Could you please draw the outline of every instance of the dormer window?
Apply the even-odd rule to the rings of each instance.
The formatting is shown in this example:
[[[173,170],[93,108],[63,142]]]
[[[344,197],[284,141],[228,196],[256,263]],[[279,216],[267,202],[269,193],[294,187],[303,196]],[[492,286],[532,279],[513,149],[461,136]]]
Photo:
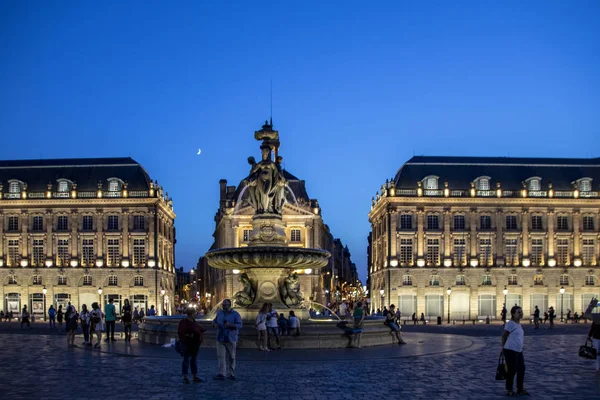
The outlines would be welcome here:
[[[437,190],[438,188],[438,181],[439,177],[437,176],[428,176],[423,179],[423,182],[426,190]]]
[[[533,177],[526,180],[527,186],[529,191],[540,191],[541,189],[541,178],[539,177]]]
[[[478,177],[475,181],[477,190],[484,191],[486,191],[490,190],[490,179],[492,179],[488,176],[480,176],[482,177]]]
[[[592,179],[590,178],[582,178],[576,181],[578,189],[582,192],[588,192],[592,190]]]
[[[121,179],[117,178],[108,178],[108,191],[111,192],[117,192],[121,190],[123,185],[123,181]]]
[[[11,181],[9,185],[9,193],[20,193],[21,191],[21,182],[19,181]]]
[[[62,180],[58,182],[58,192],[68,192],[69,190],[69,185],[68,181],[64,180]]]

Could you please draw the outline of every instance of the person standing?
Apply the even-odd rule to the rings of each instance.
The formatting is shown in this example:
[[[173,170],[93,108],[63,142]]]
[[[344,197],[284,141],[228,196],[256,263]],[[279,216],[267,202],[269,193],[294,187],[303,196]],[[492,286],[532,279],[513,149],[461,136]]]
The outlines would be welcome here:
[[[57,313],[57,320],[59,324],[59,328],[62,329],[62,325],[63,321],[64,313],[62,309],[62,305],[59,305]]]
[[[523,353],[523,346],[524,332],[520,322],[523,316],[522,308],[518,306],[514,306],[511,310],[511,320],[507,322],[502,338],[502,350],[504,355],[507,368],[506,385],[507,396],[514,396],[513,386],[515,374],[517,375],[517,391],[516,395],[530,395],[524,388],[524,383],[525,367]]]
[[[90,313],[88,309],[86,304],[82,305],[81,313],[79,314],[79,318],[84,337],[83,346],[91,346],[90,335]]]
[[[290,328],[289,334],[293,336],[299,336],[300,334],[300,320],[295,316],[295,312],[293,310],[289,312],[289,330]]]
[[[554,327],[554,321],[555,315],[554,308],[551,306],[549,309],[549,318],[550,324],[548,329],[553,329]]]
[[[232,309],[231,300],[227,298],[222,303],[222,309],[218,311],[212,325],[218,328],[217,333],[216,344],[219,372],[213,379],[223,380],[227,377],[235,381],[236,348],[239,330],[242,328],[242,320],[239,313]]]
[[[148,311],[147,316],[149,317],[153,316],[156,316],[156,311],[154,305],[152,305],[150,309]]]
[[[195,317],[196,312],[192,307],[188,308],[186,314],[188,316],[180,321],[178,327],[178,335],[183,347],[183,359],[182,366],[183,382],[188,385],[190,382],[187,376],[190,366],[194,382],[199,382],[203,381],[197,376],[198,371],[197,364],[197,355],[199,348],[203,341],[203,333],[206,331],[196,322]]]
[[[533,316],[534,316],[534,321],[535,329],[537,329],[539,328],[540,312],[540,311],[537,305],[536,304],[535,308]]]
[[[78,315],[76,310],[74,306],[69,302],[66,310],[65,317],[67,337],[67,345],[70,347],[76,347],[74,343],[75,337],[75,333],[77,329],[77,323]]]
[[[133,312],[133,323],[136,323],[137,325],[139,318],[139,314],[138,309],[136,306]]]
[[[342,302],[339,306],[339,314],[340,318],[345,319],[346,317],[346,312],[347,306],[345,302],[346,301],[342,301]]]
[[[353,312],[354,328],[355,334],[354,339],[355,343],[354,347],[361,348],[360,342],[363,330],[363,324],[365,317],[365,312],[362,306],[362,302],[359,301],[356,307]]]
[[[505,303],[504,302],[501,312],[501,317],[503,326],[505,326],[506,323],[507,311]]]
[[[597,323],[593,322],[588,333],[588,338],[590,338],[597,353],[596,360],[596,372],[600,372],[600,324],[595,324]]]
[[[274,349],[281,350],[279,335],[278,316],[277,311],[272,308],[272,304],[269,303],[268,308],[269,312],[268,312],[266,321],[268,337],[268,349]],[[272,341],[275,337],[276,347],[275,349]]]
[[[258,332],[259,345],[261,351],[270,351],[267,345],[267,331],[266,322],[268,311],[268,303],[264,303],[259,312],[255,321],[255,326]]]
[[[53,305],[50,305],[49,310],[48,308],[49,327],[53,329],[56,329],[56,310]]]
[[[123,322],[124,326],[125,337],[125,341],[131,341],[132,319],[132,312],[130,304],[128,299],[125,299],[124,304],[122,311],[122,315],[121,320]]]
[[[139,323],[143,323],[145,316],[144,310],[143,307],[140,311],[139,316]]]
[[[92,303],[92,310],[90,313],[90,335],[93,336],[95,332],[97,339],[96,345],[95,343],[94,348],[100,348],[102,332],[103,328],[102,324],[102,320],[103,314],[97,302]],[[90,338],[90,343],[92,340],[91,336]]]
[[[30,320],[29,321],[30,316],[28,311],[27,310],[27,305],[24,305],[22,310],[20,327],[23,328],[23,324],[25,323],[29,329],[31,329]]]
[[[115,336],[115,322],[117,319],[117,312],[113,303],[113,299],[108,300],[108,304],[104,306],[104,321],[106,321],[106,339],[104,339],[105,343],[111,340],[114,342],[116,341]]]

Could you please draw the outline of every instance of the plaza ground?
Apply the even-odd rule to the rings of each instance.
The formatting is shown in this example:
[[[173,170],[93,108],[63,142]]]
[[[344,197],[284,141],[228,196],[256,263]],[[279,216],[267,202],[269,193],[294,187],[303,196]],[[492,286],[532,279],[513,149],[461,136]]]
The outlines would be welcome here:
[[[493,380],[500,347],[501,325],[407,325],[402,328],[409,345],[337,350],[289,350],[267,353],[246,349],[238,350],[237,381],[212,381],[216,367],[215,350],[202,347],[199,358],[199,375],[207,381],[197,384],[185,385],[181,383],[181,358],[171,349],[132,341],[129,347],[121,340],[111,344],[104,343],[100,351],[82,347],[66,348],[65,333],[50,330],[44,323],[35,323],[33,330],[21,329],[16,322],[1,322],[0,327],[0,392],[5,399],[129,399],[136,398],[159,399],[262,399],[269,398],[303,400],[371,399],[376,398],[397,399],[505,399],[504,383]],[[555,329],[549,330],[547,325],[538,330],[525,322],[526,388],[535,399],[600,399],[600,375],[596,374],[593,361],[577,357],[577,349],[584,342],[589,324],[557,324]]]

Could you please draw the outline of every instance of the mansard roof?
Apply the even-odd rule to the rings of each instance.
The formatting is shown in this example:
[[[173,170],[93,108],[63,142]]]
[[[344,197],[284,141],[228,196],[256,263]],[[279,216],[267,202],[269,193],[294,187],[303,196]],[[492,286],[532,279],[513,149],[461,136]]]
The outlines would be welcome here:
[[[490,186],[495,187],[495,182],[500,182],[503,189],[522,189],[522,182],[534,177],[541,178],[543,188],[551,181],[554,189],[561,190],[573,189],[573,183],[584,177],[592,179],[593,191],[600,186],[600,158],[523,158],[501,157],[465,157],[443,156],[415,156],[406,162],[398,171],[394,179],[395,188],[415,188],[418,182],[429,176],[435,176],[439,177],[441,188],[444,181],[448,181],[449,187],[453,189],[468,189],[477,177],[490,177]]]
[[[149,190],[151,179],[143,167],[129,156],[122,158],[84,158],[62,159],[14,160],[0,160],[0,181],[4,186],[4,190],[8,189],[7,181],[17,180],[27,184],[27,190],[33,192],[44,192],[50,182],[55,188],[58,180],[66,179],[76,183],[78,191],[94,191],[98,189],[98,183],[102,182],[103,188],[107,188],[109,178],[115,178],[128,183],[128,190]]]

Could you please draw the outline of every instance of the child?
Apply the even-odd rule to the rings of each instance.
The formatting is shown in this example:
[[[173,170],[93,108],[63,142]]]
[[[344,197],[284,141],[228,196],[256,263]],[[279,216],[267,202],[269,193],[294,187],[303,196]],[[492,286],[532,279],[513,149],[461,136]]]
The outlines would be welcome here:
[[[278,322],[280,334],[281,336],[288,335],[288,325],[289,325],[288,321],[285,317],[283,313],[282,312],[279,316],[279,318]]]

